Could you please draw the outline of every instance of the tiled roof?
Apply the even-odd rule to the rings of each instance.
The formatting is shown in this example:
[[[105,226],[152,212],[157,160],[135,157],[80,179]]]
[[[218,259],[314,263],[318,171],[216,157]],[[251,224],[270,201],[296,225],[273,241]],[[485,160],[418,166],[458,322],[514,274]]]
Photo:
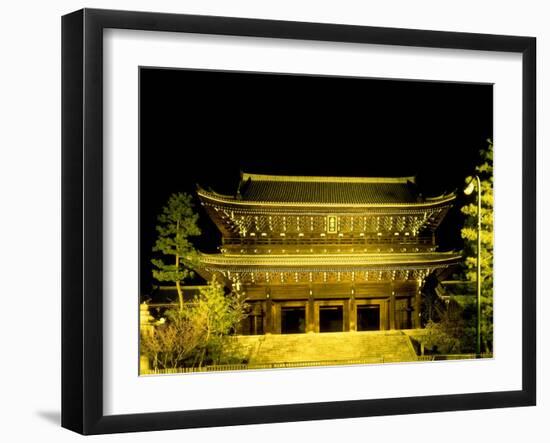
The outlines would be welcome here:
[[[291,268],[317,269],[336,268],[360,269],[365,268],[398,268],[443,267],[459,262],[463,257],[455,252],[420,252],[416,253],[340,254],[336,255],[332,254],[274,255],[226,254],[200,254],[200,260],[201,266],[227,268],[238,271],[254,269],[255,270],[279,270]]]
[[[387,178],[336,177],[273,176],[243,173],[239,190],[242,201],[261,202],[305,203],[358,204],[371,204],[412,203],[418,202],[413,177]]]

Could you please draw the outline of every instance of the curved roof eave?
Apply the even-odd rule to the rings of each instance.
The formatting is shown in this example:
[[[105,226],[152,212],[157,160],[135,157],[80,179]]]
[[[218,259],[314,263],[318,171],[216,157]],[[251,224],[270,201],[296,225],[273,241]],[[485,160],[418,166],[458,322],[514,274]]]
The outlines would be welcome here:
[[[408,253],[356,254],[340,254],[336,255],[318,254],[302,254],[284,255],[280,254],[266,255],[236,254],[200,254],[201,265],[227,267],[250,267],[273,268],[297,267],[301,266],[308,267],[320,266],[338,267],[363,266],[367,267],[384,266],[423,266],[428,267],[452,265],[462,260],[461,254],[452,251],[450,252]]]
[[[197,193],[200,198],[222,205],[233,205],[252,208],[257,207],[290,208],[310,207],[321,208],[406,208],[410,207],[417,208],[427,208],[436,207],[451,202],[456,199],[456,193],[452,193],[428,199],[422,202],[400,203],[339,203],[289,202],[255,201],[239,200],[232,196],[223,195],[212,191],[207,191],[197,185]]]

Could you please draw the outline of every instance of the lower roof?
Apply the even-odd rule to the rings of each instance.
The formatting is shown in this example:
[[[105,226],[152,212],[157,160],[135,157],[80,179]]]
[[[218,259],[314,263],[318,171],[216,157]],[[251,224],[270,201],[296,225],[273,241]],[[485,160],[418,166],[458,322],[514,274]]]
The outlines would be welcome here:
[[[391,268],[408,269],[445,267],[462,261],[462,256],[455,252],[418,252],[416,253],[375,253],[339,254],[271,254],[267,255],[245,254],[200,254],[200,266],[207,268],[216,268],[220,270],[228,270],[232,272],[247,272],[254,271],[258,272],[300,270],[308,271],[336,269],[343,270],[386,269]]]

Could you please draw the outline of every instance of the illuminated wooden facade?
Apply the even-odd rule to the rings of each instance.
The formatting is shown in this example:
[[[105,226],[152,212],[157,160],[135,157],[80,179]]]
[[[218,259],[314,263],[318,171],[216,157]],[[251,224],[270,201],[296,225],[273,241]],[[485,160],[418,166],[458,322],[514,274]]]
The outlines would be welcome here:
[[[251,309],[251,314],[242,332],[251,334],[403,329],[420,327],[421,288],[427,276],[458,262],[461,256],[453,252],[438,252],[435,231],[453,203],[455,194],[423,199],[417,192],[413,177],[391,178],[318,177],[274,176],[243,173],[236,195],[228,196],[198,188],[198,195],[203,206],[223,235],[219,254],[201,254],[199,271],[206,279],[216,275],[229,287],[235,287],[244,292]]]

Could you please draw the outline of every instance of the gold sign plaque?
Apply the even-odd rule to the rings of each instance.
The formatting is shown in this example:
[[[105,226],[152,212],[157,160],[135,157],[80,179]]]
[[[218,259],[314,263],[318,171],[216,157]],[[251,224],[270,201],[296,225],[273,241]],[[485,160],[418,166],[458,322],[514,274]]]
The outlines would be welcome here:
[[[330,233],[337,233],[338,217],[333,215],[331,216],[327,216],[327,232]]]

